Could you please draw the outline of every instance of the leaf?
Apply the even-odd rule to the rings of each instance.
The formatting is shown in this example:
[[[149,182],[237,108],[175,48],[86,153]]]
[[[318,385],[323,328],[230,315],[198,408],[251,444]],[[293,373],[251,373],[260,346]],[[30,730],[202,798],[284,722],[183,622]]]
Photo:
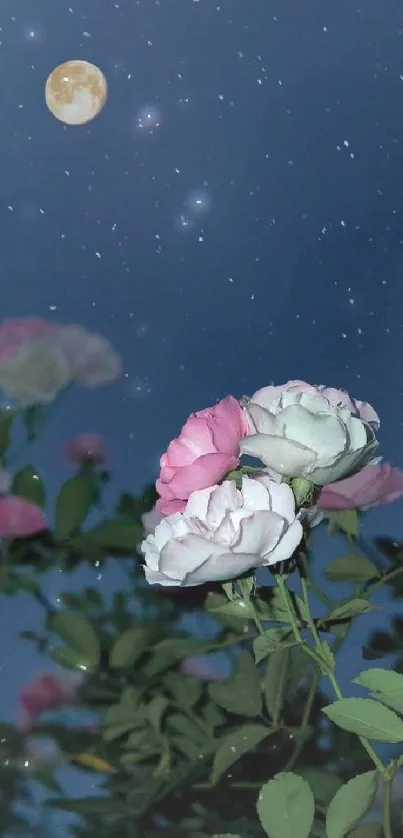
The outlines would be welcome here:
[[[328,773],[327,771],[313,768],[305,768],[303,769],[298,769],[298,774],[302,776],[309,784],[313,792],[315,800],[327,807],[330,801],[342,785],[342,781],[337,775]]]
[[[86,661],[85,667],[89,668],[94,668],[99,664],[100,658],[100,645],[95,631],[90,622],[82,615],[74,612],[64,611],[53,615],[50,620],[50,630],[59,636],[67,645],[71,650],[82,656],[82,659]]]
[[[44,508],[46,500],[46,496],[44,483],[41,477],[35,468],[29,465],[17,472],[14,476],[11,489],[12,493],[29,501],[38,505],[39,507]]]
[[[345,698],[323,708],[325,715],[336,724],[343,729],[361,736],[381,742],[388,743],[397,743],[403,741],[403,721],[391,710],[374,700],[363,698]]]
[[[75,800],[63,798],[51,798],[43,802],[47,808],[53,808],[84,815],[93,815],[97,816],[108,815],[120,815],[130,817],[131,813],[130,807],[122,801],[117,801],[111,796],[91,796],[79,798]]]
[[[193,707],[199,701],[203,689],[201,681],[196,677],[179,674],[180,673],[171,672],[166,675],[164,680],[165,686],[172,695],[177,703],[181,704],[185,707]]]
[[[69,479],[64,483],[60,490],[56,500],[56,526],[57,534],[62,537],[67,537],[78,531],[85,520],[96,500],[97,489],[96,476],[92,473],[80,473]]]
[[[257,804],[257,810],[263,829],[270,838],[308,838],[314,821],[315,809],[314,797],[308,783],[301,777],[292,773],[281,772],[261,788]]]
[[[376,566],[363,554],[352,554],[338,558],[328,565],[325,571],[325,575],[328,580],[341,582],[346,581],[354,582],[365,581],[380,577],[380,572]]]
[[[363,672],[353,680],[353,682],[370,690],[372,696],[399,713],[403,713],[403,675],[392,670],[388,670],[381,668],[374,668]]]
[[[7,450],[10,442],[10,433],[15,416],[12,410],[0,410],[0,456],[2,457]]]
[[[287,648],[297,645],[291,629],[277,628],[266,629],[264,636],[260,635],[253,641],[253,647],[256,665],[259,663],[270,654],[282,648]]]
[[[146,649],[150,634],[148,629],[130,629],[122,633],[120,637],[115,641],[110,654],[109,661],[111,668],[124,668],[132,666],[136,659],[142,655]]]
[[[147,715],[151,725],[156,733],[159,734],[160,732],[162,721],[163,716],[168,706],[168,702],[166,698],[161,695],[157,695],[148,703],[147,710]]]
[[[233,673],[226,681],[209,685],[208,690],[211,698],[231,713],[252,717],[260,714],[262,703],[260,680],[252,657],[246,652],[240,652]]]
[[[331,510],[333,511],[326,510],[326,516],[329,521],[329,530],[332,532],[339,530],[354,538],[357,538],[359,529],[358,511],[354,509],[347,509],[345,510]]]
[[[326,617],[322,618],[322,622],[330,623],[330,622],[338,620],[343,621],[368,612],[374,610],[374,606],[369,603],[365,598],[354,598],[349,601],[338,606]]]
[[[290,649],[280,649],[271,654],[267,664],[264,682],[264,692],[267,709],[272,718],[273,726],[278,727],[280,720],[281,712],[284,701],[287,682],[287,678],[291,656]]]
[[[245,724],[235,730],[226,736],[218,740],[218,746],[214,757],[211,778],[212,785],[216,785],[224,773],[232,765],[237,761],[245,754],[254,748],[262,741],[273,732],[270,728],[256,724]]]
[[[358,822],[371,805],[375,797],[377,786],[377,771],[370,771],[356,776],[341,787],[332,800],[328,808],[326,819],[326,830],[328,838],[343,838]]]
[[[135,553],[137,546],[143,539],[144,532],[140,524],[131,522],[110,520],[106,520],[86,533],[87,537],[95,544],[106,552],[121,551]]]
[[[382,838],[383,832],[382,824],[374,822],[369,822],[361,825],[348,834],[348,838]]]

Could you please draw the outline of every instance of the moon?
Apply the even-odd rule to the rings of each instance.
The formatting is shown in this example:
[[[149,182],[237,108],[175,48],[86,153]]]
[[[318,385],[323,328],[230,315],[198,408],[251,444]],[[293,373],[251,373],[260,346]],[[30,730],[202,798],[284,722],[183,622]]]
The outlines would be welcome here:
[[[57,66],[48,76],[45,87],[45,98],[48,109],[56,119],[68,125],[82,125],[94,119],[102,110],[105,104],[108,90],[105,76],[97,66],[89,62],[81,60],[71,60]]]

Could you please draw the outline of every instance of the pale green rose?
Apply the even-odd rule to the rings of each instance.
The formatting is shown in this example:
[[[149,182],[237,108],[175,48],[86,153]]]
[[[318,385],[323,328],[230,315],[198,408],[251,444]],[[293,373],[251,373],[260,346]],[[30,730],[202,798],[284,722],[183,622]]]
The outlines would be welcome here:
[[[3,392],[16,401],[19,406],[26,407],[38,404],[48,404],[54,401],[58,394],[71,383],[71,367],[60,347],[55,343],[51,336],[41,340],[29,342],[7,359],[0,363],[0,388]]]
[[[378,444],[371,424],[346,407],[336,404],[317,388],[317,392],[304,392],[287,390],[276,392],[281,389],[268,387],[261,390],[245,403],[244,408],[250,431],[248,435],[241,440],[240,447],[241,452],[259,459],[268,467],[289,478],[305,477],[318,486],[332,483],[357,472],[371,461]]]

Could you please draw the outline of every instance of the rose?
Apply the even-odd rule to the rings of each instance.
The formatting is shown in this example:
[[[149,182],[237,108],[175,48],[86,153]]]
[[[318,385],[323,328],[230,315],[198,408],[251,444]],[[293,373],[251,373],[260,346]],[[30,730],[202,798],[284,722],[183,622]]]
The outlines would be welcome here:
[[[102,437],[97,434],[90,433],[79,435],[69,442],[67,446],[67,457],[70,462],[75,463],[81,463],[86,461],[90,461],[95,464],[103,464],[107,458],[107,453],[103,445]]]
[[[35,318],[17,318],[4,321],[0,326],[0,389],[16,401],[19,406],[25,407],[36,404],[52,402],[61,391],[74,382],[93,387],[113,380],[120,374],[121,366],[120,359],[108,340],[79,326],[54,324]]]
[[[145,558],[145,575],[148,583],[166,586],[193,586],[209,582],[233,579],[255,567],[273,565],[289,558],[300,542],[303,532],[301,522],[296,518],[294,496],[289,486],[284,483],[277,483],[264,476],[256,479],[243,476],[241,490],[236,488],[235,481],[226,480],[220,485],[192,492],[183,513],[174,513],[163,519],[154,532],[142,542],[141,548]]]
[[[372,460],[377,443],[374,432],[379,426],[379,417],[368,403],[353,400],[346,392],[320,386],[316,387],[297,381],[290,381],[282,387],[267,387],[257,391],[244,407],[249,426],[249,433],[240,443],[241,452],[260,459],[265,465],[288,477],[306,477],[318,486],[333,482],[357,471]]]
[[[323,487],[317,501],[317,507],[327,510],[361,508],[365,510],[371,507],[392,502],[403,495],[403,471],[386,463],[379,463],[374,465],[369,465],[356,474],[350,477]]]
[[[45,515],[41,508],[35,504],[21,497],[14,495],[7,495],[0,498],[0,537],[7,540],[11,540],[19,538],[26,538],[42,532],[48,528],[48,523]]]
[[[21,726],[25,729],[29,729],[36,720],[46,711],[59,709],[64,706],[75,704],[77,700],[77,692],[82,680],[81,676],[74,673],[71,676],[57,677],[51,674],[42,674],[29,683],[21,690],[20,697],[20,701],[23,713],[22,714]]]
[[[235,398],[228,396],[213,406],[190,415],[182,429],[178,438],[172,441],[160,461],[161,471],[155,487],[160,495],[157,505],[158,511],[165,515],[185,509],[187,499],[193,491],[206,488],[219,482],[225,475],[239,464],[239,440],[246,434],[248,429],[241,406]]]
[[[155,505],[150,511],[142,514],[141,517],[141,521],[144,532],[146,536],[154,532],[157,526],[162,520],[163,516],[157,509]]]

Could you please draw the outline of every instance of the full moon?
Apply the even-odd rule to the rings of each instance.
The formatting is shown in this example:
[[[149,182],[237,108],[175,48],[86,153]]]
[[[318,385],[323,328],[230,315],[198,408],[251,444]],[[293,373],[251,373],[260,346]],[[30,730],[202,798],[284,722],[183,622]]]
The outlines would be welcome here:
[[[62,122],[69,125],[79,125],[87,123],[96,117],[104,107],[107,96],[107,83],[104,75],[97,66],[86,61],[78,60],[70,60],[56,67],[47,78],[45,89],[45,98],[47,106],[52,115]]]

